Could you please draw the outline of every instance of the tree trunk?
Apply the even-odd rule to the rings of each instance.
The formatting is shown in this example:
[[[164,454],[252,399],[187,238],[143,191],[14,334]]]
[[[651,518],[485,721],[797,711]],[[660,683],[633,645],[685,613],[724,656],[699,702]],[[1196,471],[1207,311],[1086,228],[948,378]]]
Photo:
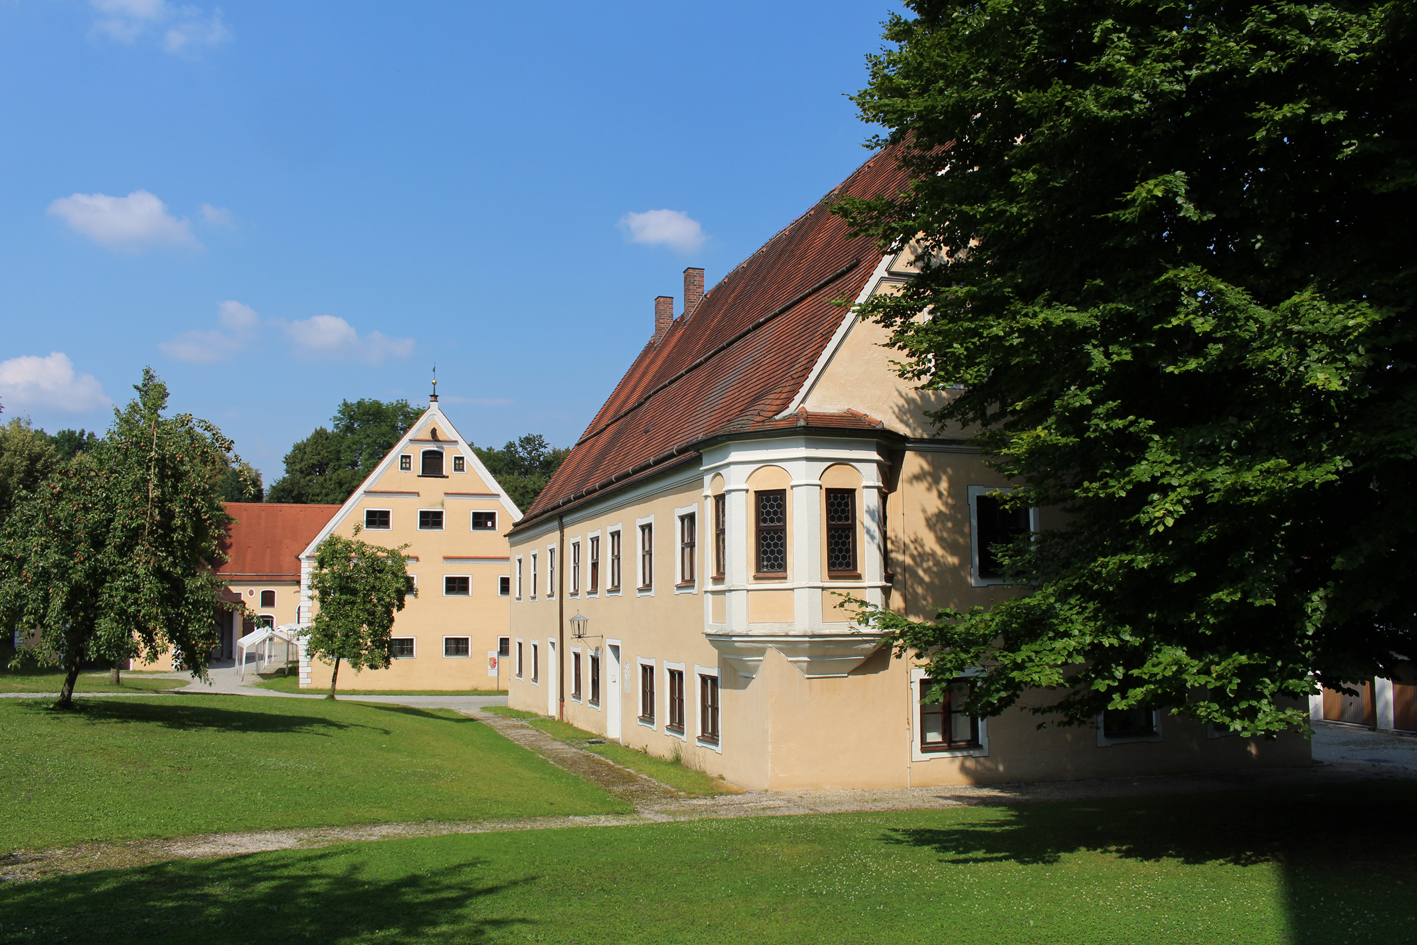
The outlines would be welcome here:
[[[118,661],[115,661],[110,671],[110,683],[116,686],[121,684],[121,669]]]
[[[68,660],[67,672],[58,701],[52,708],[59,709],[73,709],[72,697],[80,667],[80,654],[74,653]]]
[[[337,657],[333,669],[330,691],[327,698],[332,700],[336,699],[336,685],[339,666],[341,658]]]

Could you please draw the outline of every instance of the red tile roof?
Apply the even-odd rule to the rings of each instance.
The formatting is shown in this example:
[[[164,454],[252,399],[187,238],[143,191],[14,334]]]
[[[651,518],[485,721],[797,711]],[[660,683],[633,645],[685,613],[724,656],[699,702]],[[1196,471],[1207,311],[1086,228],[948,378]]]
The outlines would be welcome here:
[[[229,527],[222,549],[229,560],[213,570],[231,579],[300,580],[299,555],[342,506],[331,504],[276,504],[227,502],[225,508],[235,521]]]
[[[515,531],[592,491],[613,490],[679,459],[674,454],[715,436],[802,426],[873,429],[881,425],[859,414],[803,414],[782,420],[772,419],[787,407],[844,316],[835,300],[854,300],[865,285],[881,255],[869,236],[849,237],[845,222],[830,212],[830,204],[841,195],[871,196],[903,190],[908,179],[890,151],[878,153],[813,207],[770,240],[707,293],[690,318],[679,317],[659,340],[650,340]]]

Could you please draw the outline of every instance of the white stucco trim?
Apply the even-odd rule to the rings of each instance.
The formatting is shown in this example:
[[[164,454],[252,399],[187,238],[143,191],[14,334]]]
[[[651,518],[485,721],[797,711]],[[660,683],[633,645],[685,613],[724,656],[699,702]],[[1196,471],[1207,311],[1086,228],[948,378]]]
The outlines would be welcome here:
[[[692,724],[695,735],[695,744],[704,749],[713,751],[721,755],[725,738],[723,730],[722,690],[720,670],[717,666],[711,667],[695,664],[692,685],[692,696],[686,695],[686,704],[692,700],[693,709]],[[705,740],[701,729],[701,714],[699,676],[708,676],[719,680],[719,727],[720,731],[717,741]],[[690,685],[686,678],[686,686]]]
[[[635,719],[640,726],[658,732],[661,719],[660,702],[660,694],[657,687],[654,696],[654,715],[651,721],[646,721],[639,711],[643,706],[644,697],[643,686],[643,667],[649,667],[657,681],[658,673],[655,658],[636,657],[636,672],[633,687],[633,694],[635,698]]]

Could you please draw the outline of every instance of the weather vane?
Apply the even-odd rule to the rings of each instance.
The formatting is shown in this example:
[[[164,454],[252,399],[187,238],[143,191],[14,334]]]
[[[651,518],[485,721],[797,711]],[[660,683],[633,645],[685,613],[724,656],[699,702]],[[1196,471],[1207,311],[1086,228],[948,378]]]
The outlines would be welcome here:
[[[433,366],[432,392],[430,400],[433,402],[437,402],[438,398],[436,387],[437,383],[436,374],[436,362]]]

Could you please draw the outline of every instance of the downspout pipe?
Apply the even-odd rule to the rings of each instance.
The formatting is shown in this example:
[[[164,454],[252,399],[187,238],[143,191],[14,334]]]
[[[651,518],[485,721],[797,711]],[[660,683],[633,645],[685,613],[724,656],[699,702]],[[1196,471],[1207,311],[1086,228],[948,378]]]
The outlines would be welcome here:
[[[557,571],[558,642],[557,646],[558,716],[559,721],[565,721],[565,667],[566,663],[565,652],[565,573],[567,566],[565,551],[563,515],[557,514],[558,538],[556,553],[559,567]]]

